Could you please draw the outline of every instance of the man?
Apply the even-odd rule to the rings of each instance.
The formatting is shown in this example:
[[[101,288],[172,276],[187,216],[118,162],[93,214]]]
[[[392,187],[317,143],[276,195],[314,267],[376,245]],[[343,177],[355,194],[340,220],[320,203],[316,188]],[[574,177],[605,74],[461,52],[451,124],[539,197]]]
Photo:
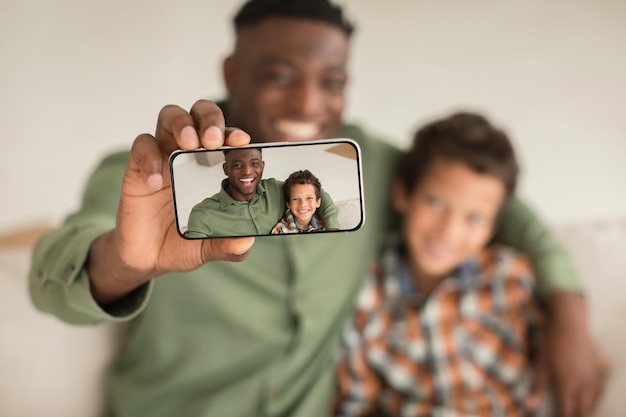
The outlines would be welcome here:
[[[249,148],[224,151],[225,159],[223,170],[227,178],[223,180],[220,192],[194,206],[191,212],[185,237],[204,238],[212,236],[248,236],[269,234],[285,211],[285,199],[283,191],[283,182],[274,178],[262,179],[265,163],[262,158],[261,148]],[[320,201],[324,222],[338,229],[337,210],[330,196],[322,191]]]
[[[236,44],[233,54],[226,59],[223,68],[229,99],[222,107],[200,100],[187,112],[173,105],[161,109],[155,135],[139,135],[128,152],[106,158],[88,181],[81,209],[36,245],[30,276],[30,291],[35,305],[70,323],[88,324],[114,320],[130,322],[124,347],[110,371],[108,416],[319,416],[327,413],[334,386],[333,358],[340,330],[364,275],[367,262],[351,262],[371,258],[388,217],[386,192],[398,150],[353,126],[342,124],[348,43],[352,30],[339,9],[322,0],[279,1],[256,0],[246,3],[236,17]],[[172,150],[245,145],[251,138],[257,141],[309,140],[328,137],[348,137],[358,139],[362,152],[368,222],[357,232],[342,234],[293,235],[288,238],[255,238],[184,240],[176,232],[166,160]],[[530,212],[518,203],[507,210],[505,237],[532,255],[553,309],[555,331],[569,336],[555,341],[573,348],[560,356],[559,367],[582,370],[568,379],[579,384],[566,391],[568,399],[589,386],[593,369],[580,359],[593,352],[586,329],[579,283],[566,257]],[[226,121],[245,130],[225,129]],[[586,403],[594,399],[577,396]]]

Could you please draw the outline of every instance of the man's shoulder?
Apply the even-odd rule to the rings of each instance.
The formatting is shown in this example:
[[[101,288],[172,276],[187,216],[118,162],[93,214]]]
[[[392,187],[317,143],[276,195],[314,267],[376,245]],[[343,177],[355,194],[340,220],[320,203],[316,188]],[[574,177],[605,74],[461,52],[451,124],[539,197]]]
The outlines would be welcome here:
[[[192,212],[196,210],[203,210],[210,209],[214,210],[216,209],[220,209],[220,197],[219,193],[216,194],[210,197],[205,198],[205,199],[198,203],[192,208]]]
[[[99,164],[100,167],[114,166],[118,165],[122,165],[126,166],[127,163],[130,156],[130,150],[120,150],[112,152],[104,156],[101,160]]]
[[[353,139],[362,147],[376,147],[387,150],[397,152],[399,151],[398,147],[394,145],[392,140],[381,135],[366,131],[364,127],[356,123],[344,123],[341,127],[337,135],[342,138]]]

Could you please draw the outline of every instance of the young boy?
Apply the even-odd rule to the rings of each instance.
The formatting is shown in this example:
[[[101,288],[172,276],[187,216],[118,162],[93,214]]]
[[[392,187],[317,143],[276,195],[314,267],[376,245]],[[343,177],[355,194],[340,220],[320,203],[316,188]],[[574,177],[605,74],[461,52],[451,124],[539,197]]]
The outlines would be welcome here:
[[[504,246],[488,246],[500,212],[516,185],[518,167],[512,146],[504,133],[494,127],[481,115],[458,113],[425,126],[416,133],[412,149],[405,155],[392,189],[392,205],[402,216],[401,232],[391,236],[358,299],[355,315],[345,328],[338,369],[339,393],[336,413],[341,416],[382,415],[422,416],[521,416],[528,412],[531,383],[529,378],[530,356],[537,344],[542,313],[536,301],[531,271],[525,258]]]
[[[285,215],[275,226],[270,234],[306,233],[310,232],[325,231],[324,223],[315,214],[321,203],[321,182],[309,170],[301,170],[292,173],[283,184],[283,190],[287,209]]]

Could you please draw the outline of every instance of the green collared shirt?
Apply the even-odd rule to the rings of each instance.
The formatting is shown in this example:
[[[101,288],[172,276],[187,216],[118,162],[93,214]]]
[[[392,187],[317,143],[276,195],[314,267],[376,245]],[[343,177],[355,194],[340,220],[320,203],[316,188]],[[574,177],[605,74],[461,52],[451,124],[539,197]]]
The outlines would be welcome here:
[[[67,322],[79,324],[94,324],[106,321],[128,321],[124,342],[112,367],[107,389],[107,417],[210,416],[279,416],[306,417],[327,415],[334,387],[333,357],[338,346],[340,332],[388,222],[394,220],[390,215],[388,189],[399,151],[383,141],[371,138],[356,126],[344,126],[337,136],[354,138],[362,147],[366,222],[360,230],[348,233],[300,234],[257,238],[249,256],[242,263],[211,262],[193,272],[165,274],[139,289],[112,311],[105,311],[93,300],[85,265],[90,245],[98,236],[115,227],[115,219],[128,152],[113,155],[102,162],[88,182],[80,210],[68,217],[62,226],[39,241],[34,252],[29,278],[30,294],[35,305]],[[503,228],[510,244],[527,251],[536,262],[536,272],[545,289],[580,290],[580,282],[567,257],[534,215],[515,199],[504,217]]]
[[[283,188],[283,182],[272,178],[261,180],[257,186],[255,196],[249,201],[239,201],[232,198],[226,191],[229,179],[223,179],[220,192],[194,206],[189,217],[188,228],[185,233],[186,237],[198,238],[214,236],[230,236],[261,235],[270,234],[272,229],[285,213],[286,209]],[[336,208],[332,199],[329,194],[322,190],[319,212],[325,223],[330,224],[329,228],[339,228]]]

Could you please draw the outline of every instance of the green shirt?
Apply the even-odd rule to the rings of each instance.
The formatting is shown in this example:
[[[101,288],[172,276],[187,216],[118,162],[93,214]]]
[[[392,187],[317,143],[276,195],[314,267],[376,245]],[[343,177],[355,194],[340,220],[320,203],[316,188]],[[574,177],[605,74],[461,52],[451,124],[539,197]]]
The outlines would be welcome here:
[[[257,238],[249,256],[241,263],[213,262],[187,274],[172,273],[159,277],[139,290],[114,312],[106,312],[97,305],[91,296],[85,264],[90,245],[98,236],[114,227],[122,180],[129,153],[116,154],[104,160],[89,179],[80,210],[69,217],[59,229],[46,235],[36,246],[30,274],[30,294],[36,306],[70,323],[93,324],[108,321],[128,321],[122,348],[112,367],[108,387],[108,416],[229,416],[285,416],[306,417],[327,415],[334,385],[333,358],[342,326],[389,220],[388,190],[398,150],[380,140],[372,139],[356,126],[344,126],[337,136],[355,139],[362,147],[366,220],[362,229],[347,233],[291,235]],[[568,259],[537,219],[520,202],[515,202],[504,217],[504,235],[510,244],[541,258],[536,262],[538,275],[545,288],[580,289],[580,283]]]
[[[220,192],[194,206],[190,214],[187,231],[184,236],[193,238],[215,236],[244,236],[269,234],[278,221],[282,218],[286,210],[283,188],[284,182],[272,178],[261,180],[256,189],[256,193],[250,201],[241,201],[235,200],[224,190],[228,183],[228,179],[223,179]],[[328,228],[339,228],[336,208],[329,194],[322,190],[319,214],[324,221]]]

